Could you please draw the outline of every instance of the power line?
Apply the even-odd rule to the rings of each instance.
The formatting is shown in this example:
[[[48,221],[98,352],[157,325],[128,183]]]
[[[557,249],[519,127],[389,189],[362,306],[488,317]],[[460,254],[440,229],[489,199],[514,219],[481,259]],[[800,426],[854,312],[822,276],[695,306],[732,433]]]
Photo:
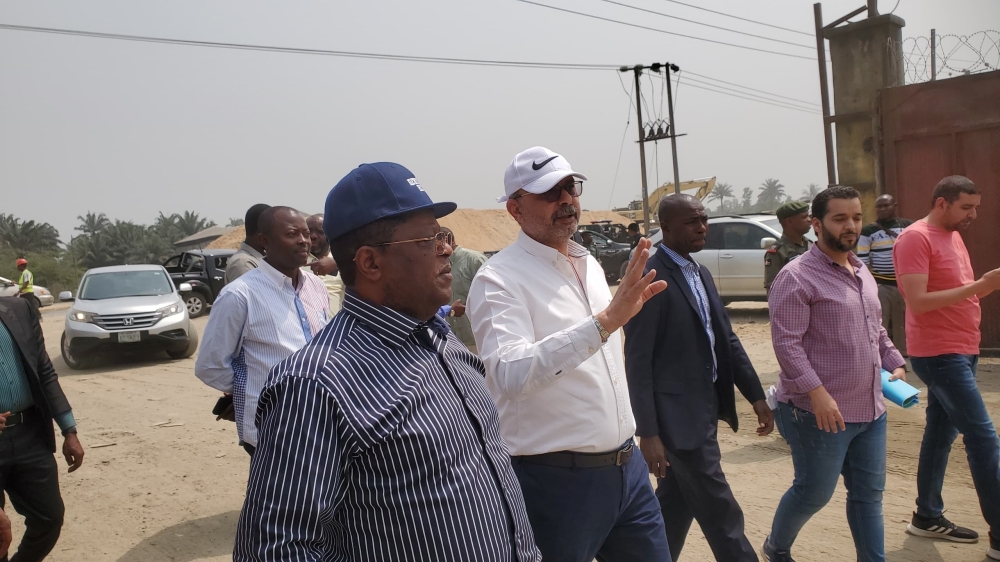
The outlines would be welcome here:
[[[600,1],[611,4],[647,13],[661,16],[698,25],[746,36],[769,41],[815,50],[815,45],[806,45],[784,40],[741,31],[724,27],[696,21],[665,13],[633,6],[612,0],[600,0]]]
[[[786,99],[820,107],[820,104],[777,94],[757,89],[744,86],[699,74],[686,70],[685,72],[690,75],[717,82],[744,89],[766,94],[772,96]]]
[[[617,70],[620,66],[614,65],[534,62],[421,56],[363,52],[284,47],[250,44],[189,40],[158,37],[120,34],[64,29],[0,24],[0,29],[29,32],[45,33],[130,41],[240,50],[332,56],[352,58],[373,59],[446,64],[548,69],[579,70]]]
[[[682,34],[626,22],[549,5],[536,2],[529,0],[516,0],[520,2],[585,17],[609,22],[650,31],[721,45],[759,52],[806,60],[813,61],[813,57],[805,56],[759,48],[709,39],[702,37]]]
[[[332,56],[352,58],[463,65],[545,69],[604,71],[611,70],[618,71],[619,65],[586,64],[572,63],[514,61],[441,57],[431,57],[408,55],[284,47],[250,44],[203,41],[85,31],[77,30],[0,24],[0,29],[16,31],[54,34],[106,39],[188,46],[283,53]],[[790,109],[805,110],[776,100],[772,102],[732,94],[715,90],[707,90],[743,99]],[[691,84],[690,88],[709,89]],[[702,76],[707,79],[722,82],[723,81]],[[688,71],[688,75],[701,76]],[[775,94],[768,94],[778,97],[785,97]]]
[[[819,108],[807,107],[797,102],[788,102],[748,92],[736,91],[735,93],[750,97],[772,102],[778,103],[792,107],[795,107],[810,111],[818,111]],[[724,90],[731,90],[731,89],[712,83],[689,77],[687,79],[689,83],[695,83],[714,88],[718,88]]]
[[[619,154],[611,192],[609,199],[608,207],[611,208],[618,177],[621,161],[624,146],[626,137],[630,123],[631,115],[631,111],[633,107],[632,99],[633,93],[626,90],[626,93],[629,99],[629,106],[627,109],[627,119],[621,142]],[[622,81],[622,87],[624,91],[625,89],[624,85]],[[619,75],[619,79],[621,82],[620,73]]]
[[[665,1],[704,11],[742,21],[790,32],[813,37],[814,33],[805,32],[798,30],[779,26],[771,24],[737,16],[723,12],[710,9],[676,0],[663,0]]]
[[[690,83],[692,79],[688,78],[687,83],[689,88],[694,88],[707,91],[755,102],[782,108],[789,109],[814,114],[819,114],[819,111],[806,109],[796,106],[788,105],[784,105],[783,102],[774,102],[758,99],[746,97],[738,94],[742,94],[742,92],[737,93],[718,90]]]

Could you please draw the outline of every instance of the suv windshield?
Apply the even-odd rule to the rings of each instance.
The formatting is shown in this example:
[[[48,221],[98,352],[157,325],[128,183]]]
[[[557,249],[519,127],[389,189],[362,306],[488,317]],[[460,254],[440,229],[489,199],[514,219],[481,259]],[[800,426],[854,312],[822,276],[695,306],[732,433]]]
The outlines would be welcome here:
[[[90,274],[85,277],[78,298],[85,300],[99,300],[113,298],[145,296],[158,296],[173,292],[174,288],[172,283],[164,272],[159,270],[139,270]]]

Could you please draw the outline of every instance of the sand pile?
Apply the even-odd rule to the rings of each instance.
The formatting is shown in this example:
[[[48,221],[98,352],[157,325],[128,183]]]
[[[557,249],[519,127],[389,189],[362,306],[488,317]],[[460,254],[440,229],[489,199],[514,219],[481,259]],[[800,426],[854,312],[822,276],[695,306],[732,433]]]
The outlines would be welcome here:
[[[519,228],[517,224],[504,209],[486,210],[460,209],[438,221],[441,225],[449,228],[454,232],[459,245],[479,251],[497,251],[511,244],[516,238]],[[245,230],[241,225],[208,245],[209,249],[238,249],[245,236]],[[630,221],[617,213],[609,211],[585,211],[581,218],[581,225],[600,220],[612,220],[612,222],[627,225]]]

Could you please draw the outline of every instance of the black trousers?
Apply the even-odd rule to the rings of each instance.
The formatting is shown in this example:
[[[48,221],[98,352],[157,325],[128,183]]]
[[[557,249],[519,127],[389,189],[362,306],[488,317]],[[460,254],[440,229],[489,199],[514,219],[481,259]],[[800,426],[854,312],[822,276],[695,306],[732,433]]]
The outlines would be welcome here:
[[[667,450],[666,454],[669,464],[665,478],[659,478],[656,492],[661,508],[672,558],[678,560],[693,519],[697,520],[717,560],[736,562],[758,561],[758,556],[745,535],[743,512],[736,500],[721,468],[721,452],[717,439],[717,427],[715,427],[703,446],[694,450]]]
[[[15,554],[10,558],[10,562],[39,562],[45,558],[55,545],[60,535],[64,517],[64,506],[60,493],[58,479],[58,467],[53,453],[46,445],[43,436],[44,422],[36,412],[33,417],[18,425],[4,429],[0,437],[0,486],[9,498],[14,510],[25,518],[25,531]],[[0,509],[5,505],[4,496],[0,493]],[[2,557],[0,562],[7,562],[7,557]]]

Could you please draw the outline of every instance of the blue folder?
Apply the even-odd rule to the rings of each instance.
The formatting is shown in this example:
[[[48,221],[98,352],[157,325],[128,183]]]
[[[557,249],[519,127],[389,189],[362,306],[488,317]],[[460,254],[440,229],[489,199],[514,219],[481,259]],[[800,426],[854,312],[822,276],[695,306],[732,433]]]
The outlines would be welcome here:
[[[902,380],[889,381],[891,374],[883,369],[881,373],[883,394],[885,398],[891,402],[904,408],[909,408],[919,403],[918,396],[921,391]]]

